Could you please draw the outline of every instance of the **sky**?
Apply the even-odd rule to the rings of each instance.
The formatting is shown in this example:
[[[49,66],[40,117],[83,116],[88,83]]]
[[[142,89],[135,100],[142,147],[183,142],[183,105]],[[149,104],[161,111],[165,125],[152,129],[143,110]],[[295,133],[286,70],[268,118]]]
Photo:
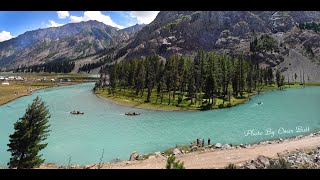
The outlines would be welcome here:
[[[108,25],[121,29],[137,24],[148,24],[152,22],[155,18],[159,11],[0,11],[0,42],[5,41],[18,36],[22,34],[27,31],[34,30],[41,28],[56,27],[64,25],[64,24],[78,22],[92,20],[96,20]]]

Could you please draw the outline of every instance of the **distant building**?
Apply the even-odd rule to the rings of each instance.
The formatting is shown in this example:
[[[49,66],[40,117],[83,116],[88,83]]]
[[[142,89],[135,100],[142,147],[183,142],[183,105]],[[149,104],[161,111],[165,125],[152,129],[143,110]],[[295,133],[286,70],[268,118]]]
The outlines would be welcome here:
[[[0,80],[5,80],[5,77],[4,76],[0,76]]]
[[[9,82],[3,82],[2,85],[10,85]]]
[[[53,82],[56,80],[54,79],[49,80],[52,82]]]
[[[24,79],[20,77],[22,76],[18,76],[17,78],[16,76],[16,80],[20,81]]]

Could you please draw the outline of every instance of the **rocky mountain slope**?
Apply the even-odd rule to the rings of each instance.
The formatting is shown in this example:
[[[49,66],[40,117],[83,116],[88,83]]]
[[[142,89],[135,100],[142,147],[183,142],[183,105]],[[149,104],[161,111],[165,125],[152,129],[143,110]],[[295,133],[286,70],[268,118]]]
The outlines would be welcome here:
[[[311,22],[318,22],[320,19],[320,12],[304,11],[281,12],[261,11],[256,11],[252,12],[246,11],[169,11],[171,12],[161,11],[153,22],[146,26],[134,36],[128,44],[119,51],[120,55],[126,55],[127,58],[139,57],[149,55],[156,53],[166,58],[175,53],[187,55],[193,55],[197,50],[202,49],[206,51],[214,50],[221,53],[234,54],[242,54],[257,61],[263,66],[270,66],[280,68],[284,73],[288,77],[292,80],[292,74],[302,71],[308,72],[309,81],[320,81],[320,58],[319,33],[309,30],[302,30],[298,28],[298,23]],[[274,50],[263,50],[256,52],[250,51],[250,43],[254,37],[258,38],[265,33],[275,41]],[[306,47],[310,47],[314,53],[312,57],[306,51]]]
[[[128,39],[142,26],[136,25],[130,29],[130,27],[120,31],[117,28],[106,25],[100,22],[91,20],[86,22],[74,23],[67,24],[63,26],[29,31],[15,38],[0,43],[0,67],[6,67],[10,68],[19,66],[20,65],[28,65],[39,64],[59,59],[74,59],[83,58],[97,53],[104,50],[115,46]]]
[[[289,80],[293,81],[294,73],[298,75],[297,81],[300,81],[300,72],[305,72],[305,81],[310,82],[320,82],[320,35],[318,31],[307,29],[302,29],[297,25],[307,22],[320,22],[320,12],[308,11],[233,11],[160,11],[154,21],[147,25],[137,25],[120,30],[95,21],[68,24],[61,27],[43,29],[27,32],[13,39],[0,43],[0,67],[6,67],[10,68],[25,64],[32,65],[63,58],[72,59],[85,59],[89,62],[98,58],[102,58],[107,54],[113,54],[119,60],[156,54],[166,58],[175,53],[192,56],[200,49],[207,51],[213,50],[222,53],[234,55],[243,54],[248,59],[259,62],[261,66],[269,66],[280,69]],[[251,46],[256,39],[255,47]]]

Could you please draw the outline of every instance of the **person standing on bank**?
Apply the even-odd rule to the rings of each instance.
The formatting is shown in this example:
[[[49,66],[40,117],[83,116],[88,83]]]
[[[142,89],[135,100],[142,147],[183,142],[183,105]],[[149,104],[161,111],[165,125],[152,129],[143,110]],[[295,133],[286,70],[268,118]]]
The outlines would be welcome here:
[[[202,147],[204,147],[204,139],[202,139]]]
[[[209,137],[208,139],[208,145],[210,145],[210,141],[211,141]]]

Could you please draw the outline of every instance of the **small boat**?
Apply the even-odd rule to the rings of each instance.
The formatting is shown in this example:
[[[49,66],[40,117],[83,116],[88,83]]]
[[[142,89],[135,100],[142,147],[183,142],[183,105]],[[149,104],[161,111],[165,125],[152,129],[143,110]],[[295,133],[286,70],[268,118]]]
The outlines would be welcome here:
[[[133,116],[142,114],[138,112],[128,112],[124,114],[126,115]]]
[[[81,113],[81,115],[85,113],[77,111],[73,111],[69,113],[76,115],[80,115]]]
[[[261,105],[262,103],[263,102],[258,102],[258,105]]]

